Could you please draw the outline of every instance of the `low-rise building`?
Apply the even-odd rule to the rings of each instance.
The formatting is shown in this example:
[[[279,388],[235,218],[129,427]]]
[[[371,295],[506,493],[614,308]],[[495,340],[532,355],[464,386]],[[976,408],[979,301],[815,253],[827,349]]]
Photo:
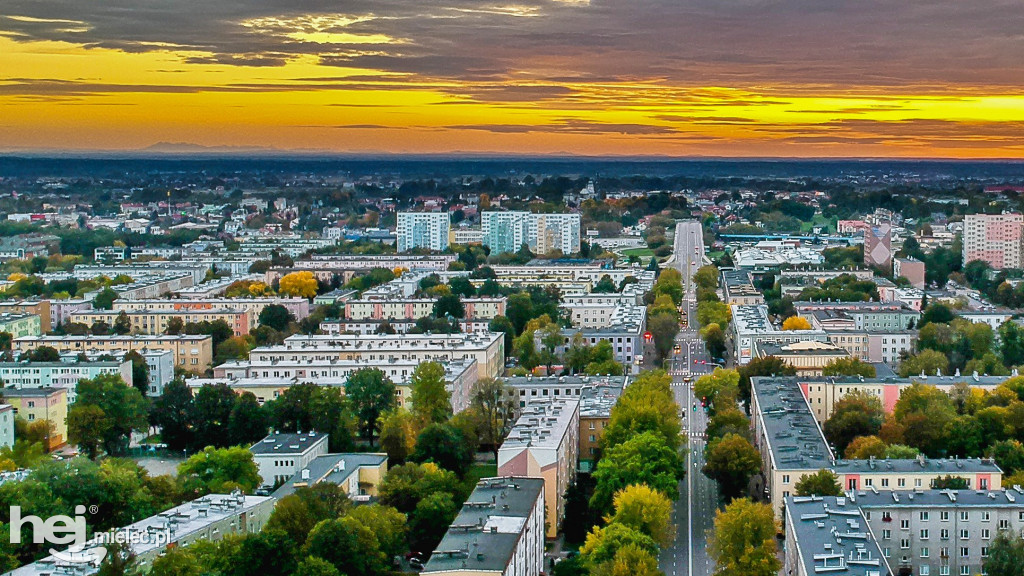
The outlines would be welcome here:
[[[308,467],[315,459],[328,453],[328,435],[314,432],[304,433],[288,433],[274,432],[251,446],[250,451],[257,467],[264,487],[271,487],[290,480],[303,469]]]
[[[317,456],[290,479],[273,492],[271,496],[278,501],[291,494],[300,487],[310,487],[325,482],[339,486],[349,499],[356,502],[365,502],[378,495],[379,487],[388,470],[388,456],[383,453],[337,453]]]
[[[562,355],[571,347],[578,337],[582,344],[593,346],[602,341],[608,342],[611,346],[615,361],[621,364],[626,372],[637,375],[641,367],[635,360],[643,354],[643,336],[647,328],[646,308],[642,306],[626,306],[616,308],[607,325],[599,328],[566,328],[562,330],[563,342],[555,347],[555,354]],[[543,347],[541,330],[535,334],[538,348]]]
[[[24,388],[22,389],[4,389],[4,400],[12,406],[15,417],[20,418],[30,423],[45,419],[51,424],[50,433],[46,442],[46,450],[50,451],[64,445],[67,441],[67,423],[68,401],[67,390],[63,388]]]
[[[930,459],[921,455],[916,458],[908,459],[867,459],[839,460],[832,467],[843,490],[869,490],[873,489],[902,491],[909,490],[926,490],[934,488],[936,481],[949,477],[959,478],[965,480],[967,489],[986,490],[999,490],[1002,486],[1002,471],[991,458]]]
[[[768,315],[767,305],[735,305],[731,307],[732,315],[730,326],[733,335],[734,357],[737,364],[745,365],[758,355],[758,349],[768,345],[780,346],[802,342],[828,342],[828,337],[824,330],[819,329],[805,330],[780,330],[773,325]]]
[[[246,336],[253,326],[255,320],[251,311],[235,309],[189,309],[177,310],[155,309],[141,309],[137,310],[97,310],[78,312],[71,314],[71,321],[91,326],[100,321],[112,327],[122,314],[129,321],[132,333],[155,336],[166,333],[171,319],[179,319],[183,325],[193,323],[224,321],[230,326],[235,336]]]
[[[545,508],[549,486],[539,478],[517,477],[499,477],[480,480],[425,565],[422,574],[462,576],[536,576],[543,573],[545,540],[544,533],[546,519]]]
[[[803,301],[794,303],[794,308],[799,316],[809,321],[814,328],[820,328],[825,320],[832,317],[852,319],[854,327],[859,329],[878,330],[905,330],[917,325],[920,320],[921,313],[897,302],[890,303],[874,302],[808,302]],[[824,312],[832,316],[824,316],[815,312]]]
[[[912,353],[916,346],[917,330],[860,330],[855,329],[830,329],[826,331],[828,342],[844,349],[853,357],[869,363],[883,363],[892,366],[896,366],[905,353]]]
[[[501,446],[498,453],[498,474],[504,476],[524,476],[542,478],[544,482],[545,503],[547,526],[546,537],[555,538],[560,529],[565,510],[565,492],[574,481],[578,460],[580,403],[578,399],[564,398],[552,399],[529,402],[521,411],[521,415]]]
[[[782,345],[767,343],[758,343],[756,350],[757,356],[761,358],[769,356],[774,356],[795,369],[798,375],[805,376],[820,376],[827,365],[832,362],[850,357],[850,353],[845,349],[827,342],[813,341],[801,341]]]
[[[791,496],[786,499],[784,521],[785,539],[783,568],[781,573],[791,576],[815,576],[820,574],[833,573],[849,576],[888,576],[894,574],[878,543],[876,535],[872,534],[855,506],[848,506],[849,501],[846,497],[839,498],[803,497]]]

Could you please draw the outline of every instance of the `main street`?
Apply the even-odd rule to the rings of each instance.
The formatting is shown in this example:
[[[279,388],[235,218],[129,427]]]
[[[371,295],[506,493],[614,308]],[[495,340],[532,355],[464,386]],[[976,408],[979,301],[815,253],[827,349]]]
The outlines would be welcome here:
[[[704,462],[704,435],[707,423],[707,415],[693,394],[692,385],[696,379],[714,368],[696,326],[696,290],[691,279],[704,260],[703,231],[698,221],[678,221],[675,230],[674,255],[670,263],[682,272],[684,287],[684,306],[687,322],[675,340],[680,350],[672,356],[670,363],[675,398],[682,411],[683,427],[688,436],[687,471],[686,477],[679,487],[680,497],[674,505],[673,520],[677,527],[676,537],[672,545],[664,548],[659,559],[660,569],[668,576],[701,576],[713,574],[714,564],[707,550],[707,533],[712,527],[718,499],[716,483],[701,472]]]

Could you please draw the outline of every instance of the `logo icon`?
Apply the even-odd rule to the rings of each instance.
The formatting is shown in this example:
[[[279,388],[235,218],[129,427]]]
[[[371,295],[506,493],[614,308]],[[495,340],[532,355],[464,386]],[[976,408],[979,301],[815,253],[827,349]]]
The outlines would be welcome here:
[[[86,564],[99,565],[107,553],[103,546],[87,546],[86,537],[85,506],[77,505],[74,511],[76,516],[57,515],[44,519],[34,515],[22,516],[20,506],[11,506],[10,511],[10,544],[21,544],[21,528],[27,524],[31,526],[33,531],[32,542],[36,544],[46,543],[56,546],[69,545],[68,549],[60,552],[51,547],[48,552],[59,561],[71,564]]]

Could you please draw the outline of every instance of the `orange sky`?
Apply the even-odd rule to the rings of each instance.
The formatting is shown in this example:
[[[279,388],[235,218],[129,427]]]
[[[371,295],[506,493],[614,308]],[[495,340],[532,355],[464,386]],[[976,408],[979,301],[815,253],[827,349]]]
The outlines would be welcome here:
[[[0,149],[132,150],[167,141],[219,146],[348,152],[429,153],[433,152],[560,153],[609,155],[1024,157],[1024,93],[1017,84],[1024,75],[1024,55],[1015,25],[1000,18],[1001,8],[1019,15],[1010,2],[986,0],[966,9],[954,0],[937,0],[927,13],[866,0],[859,11],[840,0],[731,0],[600,2],[557,0],[495,5],[455,0],[430,5],[394,0],[352,5],[345,15],[329,11],[330,3],[243,0],[200,8],[185,0],[168,0],[163,13],[148,5],[123,17],[137,0],[113,0],[97,8],[51,0],[12,0],[0,8]],[[930,23],[928,35],[898,28],[899,21]],[[886,20],[870,12],[884,5],[892,9]]]

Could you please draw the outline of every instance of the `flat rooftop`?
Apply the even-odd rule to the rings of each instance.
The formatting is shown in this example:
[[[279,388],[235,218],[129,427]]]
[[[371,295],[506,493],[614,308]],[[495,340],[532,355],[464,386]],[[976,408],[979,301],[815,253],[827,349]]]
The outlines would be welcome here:
[[[1000,490],[916,490],[908,492],[885,490],[866,490],[852,491],[847,493],[851,501],[861,508],[920,508],[924,507],[969,508],[1010,508],[1024,511],[1024,489],[1014,487]]]
[[[267,436],[250,447],[250,451],[255,455],[276,454],[300,454],[304,453],[317,444],[327,441],[328,435],[315,432],[303,433],[282,433],[276,432]]]
[[[283,344],[279,345],[258,347],[253,351],[270,352],[299,351],[306,349],[317,350],[400,350],[412,348],[439,350],[477,349],[488,347],[497,340],[504,338],[504,334],[499,332],[474,332],[472,333],[440,334],[380,334],[364,335],[348,334],[326,335],[294,335],[286,338]]]
[[[932,459],[922,457],[911,459],[874,459],[840,460],[835,462],[833,469],[836,473],[849,474],[893,473],[908,474],[918,473],[952,475],[972,473],[1001,473],[1001,470],[992,459],[984,458],[942,459]]]
[[[578,412],[580,401],[575,399],[558,397],[533,400],[528,402],[521,410],[521,414],[501,446],[501,450],[533,447],[557,447],[566,433],[573,419],[573,415]]]
[[[831,467],[833,459],[831,452],[795,378],[753,377],[752,382],[752,393],[756,398],[761,413],[754,416],[761,419],[773,461],[777,470],[815,470]]]
[[[544,480],[539,478],[505,477],[482,479],[469,497],[424,567],[423,574],[465,570],[473,571],[503,573],[512,558],[525,523],[541,498],[544,490]]]
[[[338,453],[318,456],[306,467],[282,485],[271,495],[274,499],[279,500],[293,493],[300,487],[309,486],[324,482],[340,485],[350,476],[357,473],[361,467],[367,466],[376,467],[387,462],[387,454],[379,453]],[[303,478],[304,472],[309,478]]]
[[[845,497],[790,497],[785,500],[786,513],[789,518],[786,523],[788,546],[796,546],[806,574],[831,573],[847,576],[887,576],[893,573],[886,561],[858,506]]]

